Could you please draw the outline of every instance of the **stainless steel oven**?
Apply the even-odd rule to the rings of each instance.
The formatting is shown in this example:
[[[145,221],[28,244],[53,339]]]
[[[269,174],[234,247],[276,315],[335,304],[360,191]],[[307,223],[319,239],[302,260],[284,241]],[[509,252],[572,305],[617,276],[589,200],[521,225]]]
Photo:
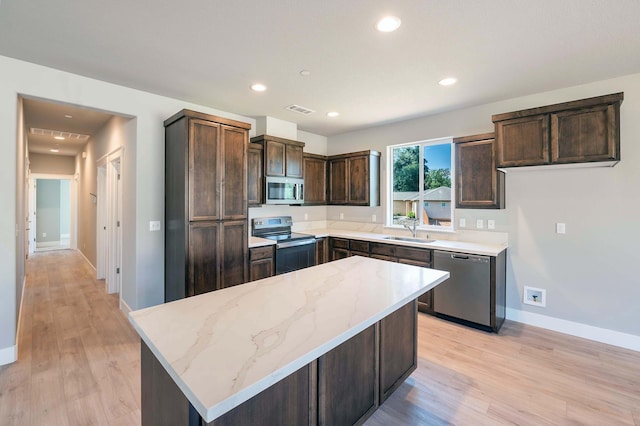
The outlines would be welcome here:
[[[265,177],[265,200],[266,204],[302,204],[304,200],[303,192],[304,188],[304,180],[298,178],[276,177]]]
[[[252,221],[252,235],[276,241],[276,251],[275,255],[276,275],[304,268],[315,265],[315,237],[312,235],[291,232],[292,222],[291,216],[279,216],[277,217],[254,218]]]

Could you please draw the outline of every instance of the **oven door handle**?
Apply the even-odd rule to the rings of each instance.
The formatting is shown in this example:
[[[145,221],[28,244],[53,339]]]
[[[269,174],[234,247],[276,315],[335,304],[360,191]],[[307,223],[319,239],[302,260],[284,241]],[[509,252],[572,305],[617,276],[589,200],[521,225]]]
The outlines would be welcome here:
[[[276,247],[277,249],[281,249],[300,246],[306,245],[315,244],[315,239],[305,239],[303,240],[293,241],[287,242],[277,243]]]

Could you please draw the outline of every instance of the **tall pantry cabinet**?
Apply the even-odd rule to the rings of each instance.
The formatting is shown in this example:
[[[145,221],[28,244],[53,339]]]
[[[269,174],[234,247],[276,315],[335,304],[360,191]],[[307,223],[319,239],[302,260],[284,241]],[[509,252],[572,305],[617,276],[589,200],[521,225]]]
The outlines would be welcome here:
[[[248,280],[247,253],[248,242],[247,213],[247,153],[250,124],[187,110],[182,110],[165,121],[165,302],[171,301],[243,283]]]

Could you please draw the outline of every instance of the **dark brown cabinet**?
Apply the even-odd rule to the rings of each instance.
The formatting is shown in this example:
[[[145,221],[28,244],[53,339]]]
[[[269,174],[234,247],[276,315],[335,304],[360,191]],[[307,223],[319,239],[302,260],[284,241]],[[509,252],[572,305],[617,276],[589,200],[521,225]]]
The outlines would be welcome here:
[[[304,203],[307,205],[323,205],[327,204],[327,157],[325,156],[307,153],[304,153],[303,158],[304,180]]]
[[[250,143],[248,148],[247,185],[247,199],[248,207],[259,207],[264,203],[263,196],[263,149],[262,145],[254,143]]]
[[[329,261],[329,244],[328,237],[321,237],[316,239],[316,265],[320,265]]]
[[[495,124],[496,142],[496,157],[497,167],[511,167],[556,164],[620,161],[620,106],[623,100],[623,92],[608,95],[496,115],[491,118]]]
[[[275,263],[274,246],[270,245],[269,246],[250,248],[249,251],[249,277],[250,281],[253,281],[273,276],[275,273]]]
[[[165,301],[170,301],[245,282],[247,277],[247,149],[249,124],[188,110],[183,110],[165,121],[165,249]]]
[[[376,151],[362,151],[352,153],[330,156],[328,160],[328,175],[329,179],[328,188],[329,197],[328,204],[334,204],[380,206],[380,153]]]
[[[456,208],[489,208],[497,209],[504,208],[504,173],[497,170],[495,158],[495,142],[494,133],[487,133],[478,135],[456,138],[453,141],[455,145],[456,171]]]
[[[262,135],[250,139],[252,143],[260,143],[263,147],[263,167],[265,176],[271,176],[303,178],[303,151],[304,143],[287,139],[266,135]]]

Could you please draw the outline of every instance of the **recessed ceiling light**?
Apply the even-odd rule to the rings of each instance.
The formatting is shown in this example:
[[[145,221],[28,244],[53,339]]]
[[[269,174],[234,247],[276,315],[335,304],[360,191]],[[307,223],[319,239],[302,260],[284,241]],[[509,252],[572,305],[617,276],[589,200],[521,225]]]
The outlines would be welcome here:
[[[334,111],[330,112],[329,113],[328,111],[327,116],[332,118],[337,117],[340,115],[338,112]]]
[[[54,136],[54,139],[59,140],[65,140],[65,138],[61,136]]]
[[[300,70],[300,75],[304,77],[308,76],[312,73],[308,70],[302,70],[301,72]]]
[[[441,80],[437,83],[443,86],[449,86],[455,84],[457,81],[457,79],[453,77],[449,77]]]
[[[259,92],[262,92],[267,90],[267,87],[263,84],[257,83],[250,86],[253,91]]]
[[[73,117],[73,116],[68,114],[64,115],[64,117],[68,119],[74,118]]]
[[[400,27],[401,23],[400,18],[393,16],[386,16],[378,21],[375,26],[378,31],[385,32],[390,32],[394,31]]]
[[[57,148],[54,148],[50,149],[50,152],[54,152],[55,153],[59,152],[59,149]]]

